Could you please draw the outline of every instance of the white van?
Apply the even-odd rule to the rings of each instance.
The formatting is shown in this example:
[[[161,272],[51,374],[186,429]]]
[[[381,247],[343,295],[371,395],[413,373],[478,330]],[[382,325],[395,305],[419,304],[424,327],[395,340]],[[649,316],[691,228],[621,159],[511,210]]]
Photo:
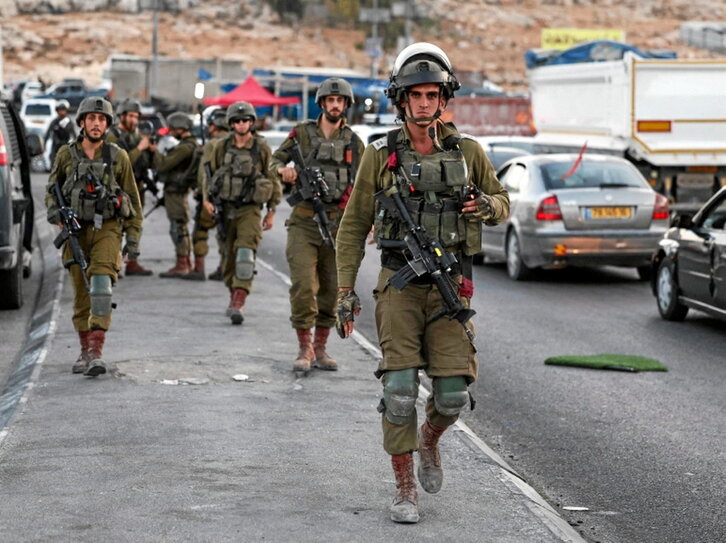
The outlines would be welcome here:
[[[34,133],[40,135],[43,139],[51,122],[57,115],[55,109],[57,101],[53,99],[44,99],[37,98],[26,101],[21,108],[20,116],[25,126],[27,133]]]

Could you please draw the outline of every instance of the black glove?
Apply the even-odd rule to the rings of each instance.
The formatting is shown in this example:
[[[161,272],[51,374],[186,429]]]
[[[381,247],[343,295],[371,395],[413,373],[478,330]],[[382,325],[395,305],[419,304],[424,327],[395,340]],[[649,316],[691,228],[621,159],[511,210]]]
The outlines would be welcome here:
[[[360,311],[361,306],[359,298],[353,289],[349,290],[345,290],[338,293],[337,304],[337,309],[336,330],[341,338],[345,338],[344,324],[355,319],[355,314]]]
[[[128,256],[128,260],[137,260],[140,254],[138,240],[131,238],[127,238],[126,243],[123,249],[122,254]]]
[[[490,220],[493,216],[494,212],[492,204],[493,200],[490,196],[483,193],[480,193],[475,199],[477,207],[477,211],[466,214],[466,218],[471,221],[479,221],[484,222]]]

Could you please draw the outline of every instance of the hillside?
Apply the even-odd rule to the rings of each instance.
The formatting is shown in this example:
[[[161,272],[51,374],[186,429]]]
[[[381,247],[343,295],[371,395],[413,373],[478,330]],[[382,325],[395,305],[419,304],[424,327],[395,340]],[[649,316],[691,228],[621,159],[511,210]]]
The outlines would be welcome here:
[[[548,27],[614,28],[625,30],[628,43],[647,49],[659,48],[676,50],[681,58],[714,57],[706,51],[686,46],[678,38],[680,23],[691,20],[726,20],[726,4],[721,0],[420,0],[428,9],[429,17],[436,22],[425,32],[414,24],[414,38],[435,42],[448,52],[457,70],[480,72],[507,90],[526,90],[523,54],[526,49],[539,46],[541,28]],[[368,73],[370,61],[363,51],[364,33],[350,28],[328,28],[308,23],[292,27],[280,24],[277,16],[261,1],[208,0],[177,14],[160,13],[159,53],[169,57],[242,59],[249,68],[261,66],[325,66],[350,68]],[[138,14],[116,11],[13,14],[2,19],[5,81],[38,76],[49,82],[68,76],[83,76],[91,83],[99,83],[105,60],[111,52],[150,56],[152,19],[150,11]],[[395,51],[388,51],[379,75],[385,76]]]

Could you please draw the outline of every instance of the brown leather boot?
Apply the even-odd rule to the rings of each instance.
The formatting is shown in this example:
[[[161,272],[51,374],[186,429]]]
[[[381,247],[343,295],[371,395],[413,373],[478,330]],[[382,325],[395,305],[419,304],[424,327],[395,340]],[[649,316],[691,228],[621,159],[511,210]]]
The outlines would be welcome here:
[[[419,516],[417,504],[418,498],[413,468],[414,461],[412,452],[398,455],[392,455],[392,465],[396,481],[397,492],[390,509],[390,516],[392,521],[400,523],[417,523],[419,520]]]
[[[160,273],[159,276],[163,278],[178,278],[189,273],[191,270],[191,266],[190,259],[189,255],[177,255],[176,265],[168,270],[168,271]]]
[[[129,259],[126,265],[126,276],[149,276],[154,275],[152,271],[143,267],[143,266],[139,264],[137,260],[133,260]]]
[[[181,277],[187,280],[204,281],[206,280],[205,271],[205,256],[195,256],[194,268],[190,271],[191,272]]]
[[[320,328],[316,327],[315,330],[313,347],[315,357],[314,366],[320,369],[330,371],[338,371],[338,363],[328,355],[325,349],[330,332],[330,328]]]
[[[299,350],[297,357],[293,363],[293,372],[302,372],[306,374],[310,371],[311,363],[315,356],[312,339],[312,332],[308,329],[296,329],[299,345]]]
[[[106,373],[106,366],[103,358],[102,351],[105,340],[105,330],[93,330],[89,332],[88,340],[89,348],[89,355],[91,359],[86,370],[84,371],[84,375],[94,377]]]
[[[207,278],[210,280],[222,281],[223,279],[222,271],[221,266],[218,266],[216,270],[210,274]]]
[[[428,493],[437,493],[441,489],[443,478],[443,473],[438,443],[440,437],[446,429],[430,424],[427,419],[420,427],[418,437],[419,447],[418,451],[419,455],[419,464],[417,472],[419,481],[424,490]]]
[[[90,330],[78,332],[81,348],[81,350],[78,358],[74,363],[72,367],[72,373],[77,374],[84,373],[86,370],[91,360],[89,353],[89,338]]]
[[[229,314],[232,324],[238,325],[242,323],[244,319],[242,311],[248,293],[245,289],[237,288],[232,290],[230,306],[228,309]]]

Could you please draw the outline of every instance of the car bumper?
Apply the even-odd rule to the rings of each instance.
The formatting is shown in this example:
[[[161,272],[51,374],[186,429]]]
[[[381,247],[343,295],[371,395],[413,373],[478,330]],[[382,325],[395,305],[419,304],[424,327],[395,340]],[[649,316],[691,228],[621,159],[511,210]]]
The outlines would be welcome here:
[[[0,247],[0,270],[7,270],[15,268],[17,261],[17,252],[15,248],[11,247]]]
[[[523,257],[526,264],[532,267],[556,267],[570,265],[593,265],[644,266],[650,264],[652,255],[658,247],[658,243],[665,231],[653,231],[641,232],[623,231],[613,235],[612,231],[606,234],[594,232],[574,235],[570,232],[537,232],[523,240]]]

